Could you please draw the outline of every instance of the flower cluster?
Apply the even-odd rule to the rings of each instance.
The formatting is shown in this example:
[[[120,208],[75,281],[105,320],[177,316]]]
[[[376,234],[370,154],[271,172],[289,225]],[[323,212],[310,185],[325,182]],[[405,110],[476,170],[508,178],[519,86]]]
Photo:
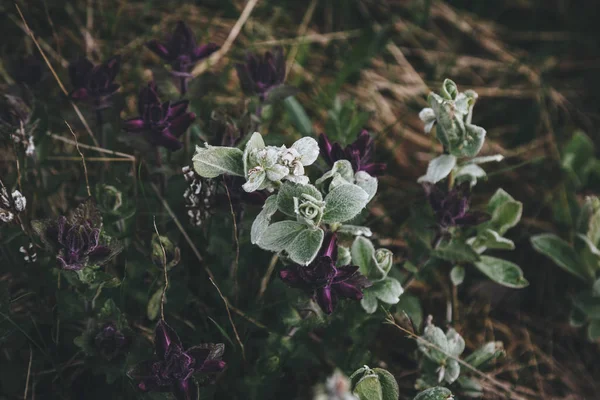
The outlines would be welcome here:
[[[91,200],[88,200],[67,217],[61,216],[56,220],[42,220],[32,221],[33,228],[48,248],[55,252],[59,268],[67,270],[79,271],[88,266],[99,266],[104,264],[121,252],[122,248],[118,241],[108,239],[101,234],[102,224],[102,219],[96,207]]]
[[[185,350],[176,332],[164,321],[160,319],[155,330],[155,351],[157,360],[149,360],[141,363],[132,368],[128,373],[131,378],[138,382],[137,387],[143,392],[157,391],[161,392],[168,391],[172,392],[178,400],[189,400],[198,398],[198,384],[192,376],[197,373],[212,374],[221,372],[226,366],[225,362],[221,360],[224,350],[224,344],[205,344],[192,347]]]
[[[427,196],[430,205],[434,213],[437,222],[441,229],[445,229],[455,226],[476,226],[490,219],[490,215],[484,212],[476,211],[469,211],[470,195],[470,185],[466,182],[456,186],[450,190],[445,190],[436,185],[424,182],[423,187]]]
[[[351,265],[337,266],[338,258],[337,236],[331,232],[325,240],[319,254],[312,263],[307,266],[295,264],[280,271],[279,276],[289,286],[302,289],[312,294],[315,301],[326,314],[331,314],[340,298],[347,298],[360,301],[363,297],[362,290],[372,285],[367,278],[358,271],[359,267]]]
[[[109,98],[119,89],[120,85],[114,82],[120,68],[121,60],[120,56],[116,56],[99,65],[95,65],[86,58],[81,58],[70,63],[68,68],[70,80],[74,88],[68,96],[75,100],[88,101],[92,103],[96,110],[101,110],[110,106]]]
[[[271,146],[265,146],[260,133],[255,133],[251,138],[244,154],[244,163],[247,182],[242,186],[246,192],[253,192],[257,190],[267,190],[272,191],[285,180],[296,183],[303,184],[309,183],[309,179],[305,174],[305,167],[314,163],[319,154],[317,142],[311,138],[303,138],[295,142],[290,148]]]
[[[22,195],[20,191],[15,190],[9,195],[7,188],[3,186],[0,189],[0,221],[7,223],[12,222],[15,218],[15,216],[24,211],[25,211],[27,203],[26,198]]]
[[[248,52],[245,63],[234,64],[241,84],[242,89],[246,95],[256,95],[261,102],[265,102],[271,93],[282,85],[285,79],[286,69],[286,65],[282,47],[277,47],[271,52],[267,52],[262,56]]]
[[[195,118],[195,114],[187,111],[189,103],[186,99],[172,103],[169,101],[162,103],[158,95],[155,83],[151,81],[147,86],[140,91],[138,99],[138,107],[139,117],[134,118],[124,121],[123,129],[132,134],[142,134],[149,143],[155,146],[161,146],[171,151],[178,150],[184,146],[178,139],[189,127]]]
[[[189,73],[196,63],[206,58],[219,49],[219,46],[213,43],[198,46],[194,35],[190,28],[182,21],[178,21],[175,30],[171,35],[167,36],[164,42],[152,40],[145,45],[165,61],[171,65],[171,73],[180,81],[179,90],[182,95],[187,92],[187,86],[188,80],[193,76]]]
[[[374,150],[374,144],[373,139],[367,130],[363,130],[355,141],[344,148],[337,142],[331,142],[328,137],[324,134],[319,135],[319,144],[321,151],[321,155],[330,167],[333,167],[336,161],[343,160],[349,160],[355,172],[364,171],[373,176],[381,176],[385,171],[386,165],[382,163],[376,163],[372,162]]]

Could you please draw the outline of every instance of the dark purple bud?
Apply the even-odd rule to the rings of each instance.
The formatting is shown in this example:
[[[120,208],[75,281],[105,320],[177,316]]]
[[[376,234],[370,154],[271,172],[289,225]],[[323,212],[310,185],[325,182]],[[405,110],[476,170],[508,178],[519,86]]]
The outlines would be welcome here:
[[[268,92],[273,89],[283,84],[285,79],[286,65],[282,47],[275,47],[272,52],[266,52],[261,58],[259,55],[248,53],[244,64],[236,64],[235,67],[242,89],[247,96],[258,95],[262,102],[265,100]]]
[[[130,119],[124,121],[123,128],[127,132],[135,134],[143,134],[146,139],[151,145],[164,147],[171,151],[176,151],[183,147],[183,143],[178,139],[189,127],[195,119],[195,114],[187,111],[189,101],[181,101],[173,103],[169,102],[161,103],[160,99],[156,90],[155,82],[151,82],[139,92],[138,107],[139,117]]]
[[[424,183],[423,187],[437,222],[440,227],[444,229],[454,226],[476,226],[490,219],[489,214],[482,212],[469,212],[470,194],[470,186],[468,182],[464,182],[450,190],[440,188],[440,186],[429,183]]]
[[[165,61],[171,65],[173,76],[179,80],[180,84],[180,91],[183,95],[187,90],[187,81],[192,77],[189,73],[196,63],[209,56],[220,48],[217,44],[211,43],[201,46],[197,46],[193,32],[183,21],[179,21],[173,33],[167,37],[164,42],[153,40],[147,43],[146,46]]]
[[[350,161],[355,172],[364,171],[368,173],[372,176],[376,176],[383,175],[386,169],[386,165],[381,163],[372,163],[371,161],[374,150],[374,141],[367,131],[363,130],[354,142],[344,148],[337,142],[332,143],[325,134],[319,134],[319,140],[320,154],[330,167],[337,161],[342,160],[346,160]]]
[[[116,327],[113,323],[108,323],[101,328],[101,329],[95,337],[94,342],[95,345],[102,357],[108,360],[111,360],[121,354],[127,344],[127,339]]]
[[[340,267],[335,267],[337,256],[337,246],[334,234],[329,232],[321,250],[320,254],[312,263],[307,266],[293,265],[280,271],[280,278],[288,285],[292,287],[302,289],[312,294],[315,301],[326,314],[331,314],[335,308],[339,298],[347,298],[359,301],[363,297],[362,290],[372,284],[358,271],[358,267],[349,265]],[[336,246],[336,250],[331,249]]]
[[[77,100],[90,100],[98,111],[109,106],[110,106],[109,99],[120,87],[114,80],[120,68],[120,56],[116,56],[109,59],[104,63],[100,65],[94,66],[89,60],[82,58],[69,64],[69,74],[72,85],[74,89],[70,94],[71,98]]]
[[[115,240],[111,240],[109,245],[102,239],[100,233],[102,222],[100,215],[92,199],[90,199],[79,206],[67,217],[61,216],[56,220],[32,221],[32,227],[49,249],[55,252],[59,268],[74,271],[80,270],[91,264],[99,266],[104,264],[121,252],[122,246]]]
[[[183,350],[181,342],[177,334],[165,321],[161,320],[157,325],[155,331],[155,350],[159,361],[146,361],[139,364],[129,370],[128,375],[138,383],[138,388],[143,391],[159,391],[164,392],[169,391],[173,393],[177,399],[197,399],[197,385],[192,375],[196,373],[217,373],[225,369],[225,363],[221,360],[224,350],[224,344],[205,344],[193,347],[187,350]]]

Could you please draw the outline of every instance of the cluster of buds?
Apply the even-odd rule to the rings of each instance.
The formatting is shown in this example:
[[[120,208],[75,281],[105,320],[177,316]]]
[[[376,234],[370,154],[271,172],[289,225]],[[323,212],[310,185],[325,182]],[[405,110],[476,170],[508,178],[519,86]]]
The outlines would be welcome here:
[[[255,132],[247,145],[245,155],[244,153],[247,181],[243,186],[245,191],[250,192],[265,189],[272,191],[281,184],[284,180],[305,185],[309,183],[309,179],[305,174],[304,167],[313,164],[319,155],[319,147],[315,140],[309,137],[305,137],[298,140],[289,149],[285,146],[278,147],[274,146],[265,146],[260,133]]]
[[[13,191],[10,196],[5,186],[0,189],[0,221],[7,223],[12,222],[19,213],[25,211],[27,202],[25,197],[17,190]]]
[[[184,166],[182,170],[184,177],[189,184],[188,188],[184,192],[185,205],[188,210],[187,213],[190,219],[190,224],[197,227],[201,226],[212,214],[217,186],[217,183],[212,179],[202,177],[195,173],[189,166]]]
[[[33,263],[37,261],[37,254],[34,247],[32,243],[30,242],[27,248],[24,246],[19,247],[19,252],[23,254],[23,258],[25,262],[29,263]]]

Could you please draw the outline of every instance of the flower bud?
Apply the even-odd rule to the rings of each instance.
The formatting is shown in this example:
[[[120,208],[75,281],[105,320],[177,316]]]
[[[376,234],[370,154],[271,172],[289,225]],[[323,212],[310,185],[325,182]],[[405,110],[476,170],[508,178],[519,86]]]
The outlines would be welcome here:
[[[169,270],[178,264],[180,260],[180,249],[172,243],[168,237],[164,236],[158,236],[154,233],[152,241],[152,262],[158,267],[162,269],[164,263],[168,271]]]
[[[389,250],[384,248],[376,249],[375,256],[377,265],[385,274],[387,276],[393,264],[393,253]]]

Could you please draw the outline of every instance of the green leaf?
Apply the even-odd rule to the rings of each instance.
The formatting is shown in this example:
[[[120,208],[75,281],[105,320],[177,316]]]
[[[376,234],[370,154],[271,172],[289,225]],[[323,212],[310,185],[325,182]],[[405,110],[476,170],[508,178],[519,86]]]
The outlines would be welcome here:
[[[600,268],[600,250],[592,243],[588,237],[582,234],[578,234],[575,236],[576,244],[581,242],[581,246],[578,247],[580,257],[583,262],[583,267],[585,268],[587,275],[591,276],[595,276],[596,271]]]
[[[322,221],[325,223],[344,222],[353,218],[365,207],[368,201],[368,194],[358,186],[350,184],[346,184],[335,187],[325,198],[326,203]]]
[[[404,291],[399,281],[390,277],[388,277],[383,280],[378,282],[375,282],[372,287],[365,289],[375,295],[378,299],[388,304],[395,304],[399,302],[400,297]]]
[[[495,282],[507,287],[514,288],[523,288],[529,285],[529,282],[524,278],[523,273],[519,266],[509,261],[489,256],[481,256],[481,261],[473,263],[477,268]]]
[[[473,250],[473,248],[467,244],[463,242],[457,241],[452,241],[448,245],[435,249],[432,253],[432,255],[438,258],[455,263],[458,262],[474,262],[479,260],[480,258],[479,254]]]
[[[507,230],[515,226],[521,218],[522,212],[522,203],[515,200],[508,193],[502,189],[498,189],[489,201],[487,209],[491,216],[491,220],[481,227],[493,229],[501,236],[505,234]]]
[[[483,246],[488,249],[514,250],[515,246],[513,241],[509,239],[503,237],[497,232],[489,228],[484,230],[478,235],[476,243],[479,246]]]
[[[152,321],[156,320],[160,313],[160,308],[163,288],[159,288],[151,297],[147,305],[147,315],[148,319]]]
[[[196,146],[196,153],[192,159],[195,171],[201,176],[208,178],[214,178],[220,175],[225,174],[236,176],[244,176],[243,153],[240,149],[228,147],[219,147],[207,145],[203,147]]]
[[[573,302],[574,306],[586,314],[588,318],[595,319],[600,319],[600,297],[596,297],[590,292],[584,292],[579,294],[575,297]]]
[[[478,179],[486,177],[486,172],[482,168],[477,165],[471,164],[466,164],[468,165],[461,166],[455,169],[455,178],[457,182],[469,181],[472,188],[476,184]]]
[[[313,164],[319,156],[320,152],[319,146],[317,141],[311,137],[304,137],[294,142],[291,148],[295,149],[300,155],[300,161],[303,166],[307,166]]]
[[[457,360],[453,359],[448,359],[445,368],[444,380],[449,384],[453,384],[452,383],[457,380],[460,375],[460,366]]]
[[[248,162],[248,158],[252,150],[259,150],[265,148],[265,144],[261,134],[258,132],[254,132],[246,144],[243,154],[243,167],[244,175],[247,179],[248,175],[248,168],[249,170]]]
[[[441,92],[442,96],[448,100],[455,100],[459,92],[457,88],[457,85],[453,81],[449,79],[445,79],[442,85]]]
[[[397,381],[391,373],[384,369],[378,368],[373,368],[372,371],[376,373],[379,379],[382,391],[382,400],[398,400],[399,396],[399,389]]]
[[[320,201],[322,201],[322,196],[318,189],[312,185],[309,184],[305,185],[294,183],[287,181],[281,185],[277,198],[277,206],[280,211],[289,216],[295,218],[297,215],[295,211],[295,205],[294,198],[302,199],[302,195],[305,194],[315,198]]]
[[[298,131],[304,136],[308,136],[312,135],[312,124],[303,106],[293,97],[287,97],[284,101],[284,105],[287,112],[291,119],[293,124]]]
[[[372,176],[364,171],[360,171],[355,174],[354,178],[356,185],[363,189],[368,195],[367,203],[371,200],[377,192],[378,188],[378,182],[377,178]]]
[[[369,314],[370,314],[374,313],[377,309],[378,305],[378,301],[376,296],[367,289],[365,289],[363,294],[363,298],[361,300],[361,305],[365,311]]]
[[[465,276],[465,268],[459,265],[453,267],[450,273],[450,277],[452,282],[454,286],[458,286],[463,283]]]
[[[460,356],[463,352],[465,348],[465,342],[461,335],[457,331],[452,328],[447,330],[446,336],[448,345],[448,354],[452,356],[456,357]]]
[[[600,319],[595,319],[597,320],[592,320],[588,326],[587,333],[588,333],[588,337],[590,341],[595,341],[599,339],[600,339]]]
[[[432,160],[429,163],[426,174],[418,179],[418,183],[425,182],[436,183],[447,177],[455,166],[457,160],[455,156],[447,154],[443,154]]]
[[[368,374],[370,375],[363,376],[353,389],[353,394],[357,396],[361,400],[382,400],[384,399],[381,385],[378,376],[374,374]]]
[[[397,304],[396,307],[397,312],[406,314],[411,321],[415,329],[415,330],[419,331],[423,321],[423,312],[419,298],[411,295],[407,292],[400,296],[400,300]]]
[[[285,249],[287,252],[290,259],[296,263],[303,265],[307,265],[311,263],[316,256],[322,244],[324,237],[324,231],[319,228],[314,229],[306,229],[301,231],[295,238]]]
[[[479,368],[504,355],[504,351],[503,347],[502,342],[488,342],[463,359],[463,360],[475,368]]]
[[[476,398],[481,398],[483,395],[483,387],[476,379],[463,376],[458,379],[457,383],[460,387],[461,391],[465,397]]]
[[[567,145],[564,150],[562,158],[562,165],[566,170],[570,172],[570,176],[573,184],[578,188],[586,184],[595,159],[594,143],[585,133],[578,131],[573,136],[571,140]]]
[[[295,221],[281,221],[273,224],[262,234],[261,239],[258,244],[263,249],[275,252],[281,251],[287,248],[296,238],[300,233],[308,228],[305,224]]]
[[[361,273],[362,274],[372,281],[377,281],[383,279],[386,275],[383,271],[378,268],[375,259],[375,249],[373,244],[369,239],[359,236],[355,238],[351,248],[352,263],[358,266]]]
[[[425,327],[423,336],[418,339],[418,345],[421,352],[429,359],[439,364],[447,359],[448,345],[447,337],[441,329],[432,324],[430,324]]]
[[[271,195],[266,200],[261,211],[257,216],[253,222],[251,229],[251,243],[256,244],[260,242],[261,238],[264,233],[269,227],[270,222],[272,217],[277,210],[278,206],[278,195]]]
[[[435,388],[430,388],[418,394],[413,400],[449,400],[453,399],[453,395],[449,389],[442,387],[433,387]]]
[[[587,235],[590,241],[596,246],[600,245],[600,209],[590,216],[589,220],[588,225]]]
[[[531,242],[534,249],[540,253],[548,257],[560,267],[577,277],[587,282],[591,278],[586,270],[582,261],[570,245],[559,237],[553,234],[542,234],[531,237]]]
[[[481,149],[485,140],[486,134],[486,130],[481,127],[467,123],[465,126],[465,134],[464,141],[458,147],[451,149],[450,153],[458,157],[467,157],[471,158],[476,156]]]

